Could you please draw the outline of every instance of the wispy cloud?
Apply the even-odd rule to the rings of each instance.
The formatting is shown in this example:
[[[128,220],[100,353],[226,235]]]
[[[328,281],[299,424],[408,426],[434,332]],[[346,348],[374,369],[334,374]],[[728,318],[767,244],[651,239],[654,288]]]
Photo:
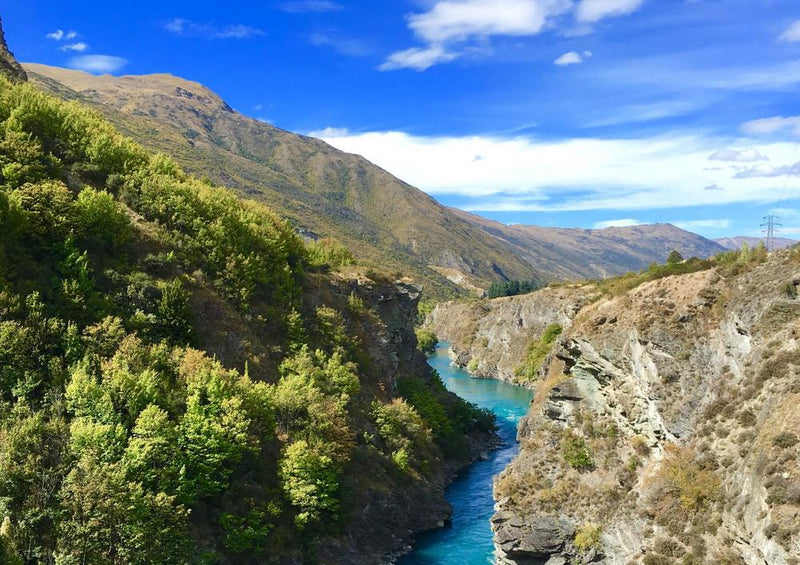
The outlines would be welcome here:
[[[800,176],[800,162],[790,165],[785,165],[776,167],[769,165],[758,165],[746,168],[741,170],[734,175],[734,178],[739,179],[764,178],[770,178],[788,176]]]
[[[709,156],[709,160],[715,161],[732,162],[739,162],[746,163],[751,162],[766,161],[770,160],[765,156],[761,155],[756,149],[750,148],[745,150],[724,149],[716,151]]]
[[[791,116],[789,117],[777,116],[754,120],[742,124],[740,128],[743,133],[750,135],[766,135],[786,131],[794,135],[800,135],[800,116]]]
[[[310,35],[310,41],[312,45],[323,47],[330,47],[335,51],[343,55],[354,57],[360,57],[368,55],[373,51],[371,47],[359,39],[338,36],[335,32],[318,32]]]
[[[593,225],[593,229],[604,229],[614,227],[627,227],[640,225],[643,223],[637,219],[627,218],[622,219],[618,219],[602,221],[595,222]]]
[[[424,70],[435,64],[451,61],[454,57],[436,59],[429,65],[403,65],[396,62],[409,54],[438,52],[451,54],[460,51],[455,46],[477,42],[484,42],[489,38],[501,36],[510,37],[534,36],[552,29],[561,29],[565,31],[576,23],[587,28],[584,32],[590,31],[587,26],[606,18],[628,14],[638,9],[644,0],[583,0],[577,4],[570,0],[438,0],[426,11],[407,15],[407,26],[424,45],[396,52],[389,56],[385,70],[404,68]],[[569,56],[573,64],[577,62],[574,56]],[[574,52],[581,60],[587,57]]]
[[[576,18],[579,22],[594,23],[606,18],[627,15],[632,13],[639,9],[643,4],[643,0],[582,0],[578,5],[576,11]]]
[[[590,51],[584,51],[583,53],[579,53],[575,51],[571,51],[563,54],[554,60],[554,64],[558,66],[564,66],[583,63],[585,59],[592,57],[594,54]]]
[[[226,25],[221,27],[210,24],[197,23],[187,19],[181,18],[174,18],[163,25],[166,30],[176,35],[184,37],[199,37],[207,39],[243,39],[266,35],[263,30],[251,26],[239,24],[234,24]]]
[[[800,20],[797,20],[782,33],[779,38],[781,41],[793,43],[800,42]]]
[[[321,13],[338,12],[344,10],[344,6],[340,3],[326,0],[307,0],[303,1],[293,1],[284,3],[279,7],[284,11],[290,13]]]
[[[86,51],[89,47],[87,43],[83,42],[75,42],[77,43],[66,44],[58,48],[62,51],[71,51],[82,52]]]
[[[56,41],[69,40],[76,38],[78,34],[76,31],[72,30],[66,32],[61,29],[58,29],[53,32],[46,34],[46,38]]]
[[[390,71],[405,68],[423,71],[439,63],[448,62],[456,59],[459,55],[455,53],[447,52],[440,44],[425,48],[411,48],[391,54],[378,68],[382,71]]]
[[[93,74],[114,73],[122,69],[128,62],[125,58],[115,56],[95,54],[97,55],[85,55],[74,57],[69,60],[68,65],[71,68],[85,71]]]
[[[673,225],[682,229],[689,231],[700,229],[725,229],[730,227],[731,223],[731,219],[706,219],[704,220],[697,220],[683,221],[681,220],[669,222]]]
[[[733,204],[778,199],[783,191],[777,189],[772,168],[741,175],[743,164],[733,162],[728,166],[708,168],[708,156],[731,142],[698,132],[671,133],[667,135],[636,138],[576,138],[557,141],[525,137],[453,136],[425,137],[394,131],[354,133],[343,130],[323,130],[314,134],[341,150],[362,155],[390,172],[433,195],[460,197],[465,208],[476,211],[566,211],[612,209],[631,210]],[[795,144],[790,142],[759,144],[751,140],[744,145],[775,162],[794,162]],[[790,175],[787,182],[780,181],[780,188],[785,188],[787,197],[800,196],[800,178]],[[795,170],[779,169],[785,174]]]

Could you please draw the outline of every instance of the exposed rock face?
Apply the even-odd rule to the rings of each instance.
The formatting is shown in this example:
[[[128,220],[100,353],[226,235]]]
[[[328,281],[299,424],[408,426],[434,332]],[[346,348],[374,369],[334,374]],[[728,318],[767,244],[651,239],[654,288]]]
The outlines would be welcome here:
[[[521,454],[495,482],[496,512],[492,525],[500,563],[506,565],[604,563],[657,565],[671,563],[779,565],[800,563],[800,304],[796,288],[800,281],[800,257],[789,249],[773,255],[766,263],[730,266],[648,282],[620,296],[595,297],[574,314],[540,374],[531,411],[520,425]],[[504,318],[506,305],[484,307],[486,318],[497,315],[497,320],[479,318],[474,327],[485,328]],[[535,339],[527,325],[511,325],[504,340]],[[488,335],[480,328],[472,338],[455,336],[463,351],[475,351],[474,341]],[[509,348],[500,351],[501,367],[522,363]],[[450,305],[441,308],[451,318],[474,305]],[[542,302],[536,295],[514,299],[519,311],[525,301]],[[448,324],[437,323],[445,340]]]
[[[487,301],[452,302],[439,304],[428,318],[427,324],[431,326],[439,338],[449,342],[454,362],[461,367],[469,367],[474,376],[496,378],[511,382],[515,381],[515,371],[520,366],[531,341],[538,339],[547,326],[556,322],[566,328],[595,291],[590,287],[577,287],[547,288],[529,295],[504,298]]]
[[[0,74],[2,74],[14,82],[22,82],[27,80],[27,75],[21,66],[14,57],[13,53],[9,51],[4,35],[2,24],[2,20],[0,17]]]

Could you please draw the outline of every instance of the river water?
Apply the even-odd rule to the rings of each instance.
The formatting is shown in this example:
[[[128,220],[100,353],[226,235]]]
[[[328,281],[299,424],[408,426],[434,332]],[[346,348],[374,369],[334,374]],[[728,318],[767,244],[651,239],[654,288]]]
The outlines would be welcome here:
[[[489,521],[493,513],[492,481],[512,460],[517,454],[518,446],[515,440],[517,422],[527,411],[533,394],[530,390],[493,379],[472,379],[467,372],[450,364],[447,343],[440,343],[435,352],[429,358],[429,364],[438,371],[447,388],[461,397],[482,407],[490,409],[497,417],[498,433],[504,443],[500,448],[491,453],[488,460],[475,463],[460,475],[447,489],[446,496],[453,508],[452,526],[419,536],[413,551],[399,560],[397,565],[485,565],[494,562],[492,536]]]

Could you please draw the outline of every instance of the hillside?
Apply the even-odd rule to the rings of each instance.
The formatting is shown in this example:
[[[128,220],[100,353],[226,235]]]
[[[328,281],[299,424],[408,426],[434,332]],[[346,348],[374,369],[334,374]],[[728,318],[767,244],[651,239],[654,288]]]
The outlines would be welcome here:
[[[95,76],[82,72],[27,63],[32,82],[64,99],[77,99],[99,110],[122,131],[146,146],[173,156],[188,171],[233,188],[241,195],[265,203],[287,219],[301,232],[311,235],[335,237],[347,245],[363,262],[382,271],[407,274],[427,286],[428,294],[446,296],[460,289],[444,277],[483,287],[496,278],[537,279],[536,268],[515,255],[506,245],[461,219],[426,195],[358,156],[346,154],[317,139],[294,134],[240,114],[203,85],[166,74],[142,76]]]
[[[77,103],[66,103],[23,82],[15,84],[0,76],[0,478],[0,564],[49,563],[107,565],[123,563],[334,563],[364,565],[386,560],[405,548],[413,534],[444,522],[450,514],[443,490],[456,471],[495,442],[493,417],[447,392],[416,346],[414,329],[420,292],[415,285],[337,267],[344,251],[308,247],[274,211],[184,172],[172,158],[150,152],[119,133],[101,116]]]
[[[617,565],[713,564],[782,565],[796,563],[800,549],[800,422],[797,404],[800,399],[800,345],[798,341],[800,256],[794,249],[770,255],[732,253],[672,275],[668,269],[656,276],[627,279],[627,284],[565,285],[522,296],[477,303],[442,303],[429,319],[440,338],[452,341],[454,359],[479,375],[521,380],[535,389],[535,401],[519,428],[520,455],[495,481],[496,514],[491,520],[501,564],[516,565],[545,562],[572,565],[595,562]]]
[[[655,224],[592,230],[569,228],[549,228],[526,225],[507,225],[452,208],[452,211],[492,235],[508,243],[519,256],[537,267],[538,271],[548,280],[568,280],[604,278],[646,268],[654,262],[661,263],[672,250],[676,249],[685,257],[707,258],[724,250],[719,244],[695,234],[668,224]]]
[[[758,244],[765,239],[756,237],[742,236],[715,239],[714,241],[727,249],[733,250],[741,249],[743,244],[746,243],[752,248],[758,245]],[[798,244],[797,240],[786,238],[774,238],[775,249],[778,250],[783,249]]]

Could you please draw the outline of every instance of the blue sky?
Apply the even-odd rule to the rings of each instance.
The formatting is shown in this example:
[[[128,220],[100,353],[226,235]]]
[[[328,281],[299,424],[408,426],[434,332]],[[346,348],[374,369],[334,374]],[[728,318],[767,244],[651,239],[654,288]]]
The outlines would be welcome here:
[[[783,218],[783,235],[800,237],[800,5],[796,0],[428,0],[403,1],[281,0],[256,2],[130,3],[88,2],[62,3],[11,0],[4,2],[2,14],[9,44],[20,60],[119,74],[168,72],[207,84],[241,112],[290,130],[315,135],[344,150],[359,153],[449,205],[457,206],[509,223],[590,227],[641,222],[670,222],[710,237],[739,234],[756,235],[762,215],[777,211]]]

